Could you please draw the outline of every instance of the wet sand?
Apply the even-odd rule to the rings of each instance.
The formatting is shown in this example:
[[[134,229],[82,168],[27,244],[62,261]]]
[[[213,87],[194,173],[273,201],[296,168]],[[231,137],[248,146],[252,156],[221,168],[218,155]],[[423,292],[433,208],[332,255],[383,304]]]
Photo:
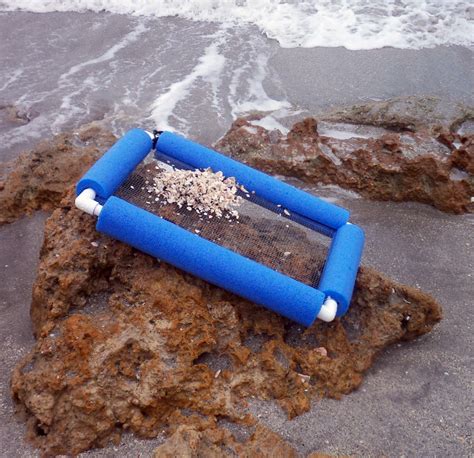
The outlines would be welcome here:
[[[387,48],[365,51],[350,51],[344,48],[279,49],[269,62],[275,68],[290,100],[314,114],[331,106],[349,105],[406,96],[435,96],[450,102],[461,102],[471,106],[474,102],[474,62],[471,50],[460,46],[448,46],[419,50],[406,50]]]

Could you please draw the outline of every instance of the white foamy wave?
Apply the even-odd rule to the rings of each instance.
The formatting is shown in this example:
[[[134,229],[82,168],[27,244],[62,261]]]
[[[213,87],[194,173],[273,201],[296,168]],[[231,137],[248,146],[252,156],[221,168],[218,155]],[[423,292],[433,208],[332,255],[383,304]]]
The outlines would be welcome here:
[[[228,28],[221,28],[215,33],[207,37],[212,42],[203,51],[193,68],[180,79],[163,88],[151,104],[149,119],[162,130],[173,130],[189,136],[190,122],[200,123],[195,117],[215,117],[217,122],[229,122],[241,116],[258,111],[263,116],[262,121],[284,132],[285,128],[278,120],[294,114],[294,110],[280,89],[271,97],[264,88],[264,81],[269,77],[268,66],[268,47],[261,36],[254,36],[252,44],[248,44],[245,37]],[[272,80],[273,85],[278,86],[278,80]],[[204,108],[203,102],[212,110]]]
[[[0,0],[0,10],[21,10],[37,12],[68,11],[108,11],[114,13],[161,17],[166,16],[178,16],[193,20],[218,22],[236,25],[241,24],[254,24],[269,37],[277,40],[282,47],[344,46],[349,49],[370,49],[386,47],[409,48],[413,49],[454,44],[467,46],[473,44],[474,30],[474,7],[470,0],[371,0],[275,0],[68,0]]]
[[[167,90],[156,99],[152,105],[151,110],[151,118],[162,130],[175,130],[175,127],[170,125],[170,117],[175,116],[176,121],[180,121],[179,117],[175,114],[175,109],[178,103],[186,99],[195,83],[200,79],[206,81],[212,85],[213,89],[212,93],[215,94],[217,90],[215,86],[219,80],[219,76],[223,69],[226,61],[225,57],[219,53],[219,45],[222,44],[222,37],[217,37],[216,41],[206,48],[198,63],[190,73],[185,76],[182,80],[172,83]]]

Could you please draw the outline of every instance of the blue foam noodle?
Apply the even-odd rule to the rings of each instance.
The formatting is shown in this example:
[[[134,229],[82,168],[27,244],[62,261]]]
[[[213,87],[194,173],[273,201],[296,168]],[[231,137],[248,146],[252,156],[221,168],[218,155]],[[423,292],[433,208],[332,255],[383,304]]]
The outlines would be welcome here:
[[[221,171],[227,176],[232,176],[249,191],[255,191],[257,195],[276,204],[280,204],[285,208],[334,229],[339,228],[349,220],[349,211],[311,195],[261,172],[203,146],[170,132],[163,132],[158,139],[157,146],[158,151],[197,168],[205,168],[209,167],[214,171]]]
[[[361,258],[364,242],[364,231],[359,227],[352,224],[346,224],[337,230],[333,238],[328,256],[319,282],[318,289],[334,299],[338,302],[338,307],[337,316],[342,316],[347,310],[349,306],[353,291],[357,273]]]
[[[97,222],[97,230],[126,243],[142,251],[167,262],[181,269],[256,303],[264,306],[303,325],[308,326],[312,324],[320,310],[325,297],[323,293],[267,267],[207,240],[147,211],[128,203],[119,198],[112,196],[105,203]]]
[[[94,189],[98,196],[105,199],[112,195],[127,177],[146,156],[152,148],[152,140],[148,134],[143,130],[139,129],[133,129],[129,131],[110,148],[88,171],[78,183],[76,188],[77,194],[81,193],[84,189],[89,188]]]

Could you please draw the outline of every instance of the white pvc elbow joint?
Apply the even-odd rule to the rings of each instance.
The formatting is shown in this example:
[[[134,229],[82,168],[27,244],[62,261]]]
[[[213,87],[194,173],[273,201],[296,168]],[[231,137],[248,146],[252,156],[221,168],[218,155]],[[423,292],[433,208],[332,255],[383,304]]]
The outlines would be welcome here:
[[[87,188],[78,195],[75,200],[75,206],[86,213],[95,216],[99,216],[102,209],[102,205],[95,200],[96,192],[91,188]]]
[[[328,296],[323,304],[319,313],[316,317],[322,320],[322,321],[329,322],[333,321],[336,316],[338,303],[335,300]]]

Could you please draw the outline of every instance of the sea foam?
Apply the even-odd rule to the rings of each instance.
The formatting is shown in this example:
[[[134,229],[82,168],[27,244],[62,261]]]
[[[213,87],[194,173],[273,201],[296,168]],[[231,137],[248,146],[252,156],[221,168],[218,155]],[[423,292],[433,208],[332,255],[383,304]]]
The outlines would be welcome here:
[[[167,16],[178,16],[193,20],[216,22],[235,25],[244,24],[254,24],[269,37],[278,41],[283,48],[323,46],[330,47],[342,46],[351,49],[370,49],[388,47],[416,49],[441,45],[472,45],[474,34],[474,7],[469,0],[353,0],[153,0],[0,0],[0,10],[20,10],[38,12],[69,11],[108,11],[113,13],[160,17]]]

